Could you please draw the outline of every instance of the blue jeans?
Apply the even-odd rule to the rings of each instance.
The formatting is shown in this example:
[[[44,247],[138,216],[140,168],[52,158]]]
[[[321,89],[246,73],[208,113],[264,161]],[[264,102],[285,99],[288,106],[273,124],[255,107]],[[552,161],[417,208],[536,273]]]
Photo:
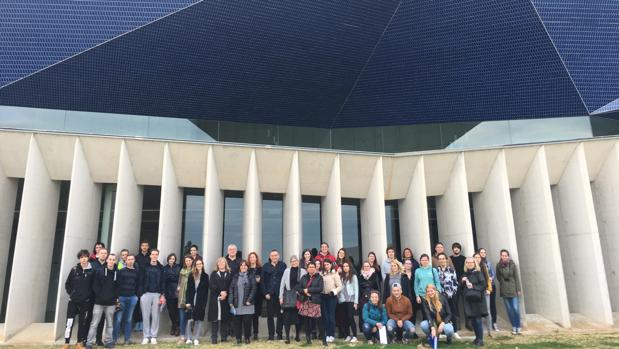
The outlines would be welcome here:
[[[335,314],[337,302],[337,297],[332,295],[328,295],[322,294],[321,307],[322,318],[324,319],[325,333],[326,336],[335,336]]]
[[[518,297],[507,297],[503,299],[510,322],[512,326],[512,329],[516,329],[521,327],[520,321],[519,302]]]
[[[378,329],[376,332],[372,332],[373,328],[375,328],[375,326],[373,326],[368,323],[363,323],[362,327],[362,331],[364,334],[366,338],[366,340],[378,339]]]
[[[115,315],[114,325],[113,332],[113,341],[117,342],[119,335],[120,329],[123,322],[124,324],[124,335],[125,343],[129,341],[131,337],[132,325],[132,316],[136,305],[138,300],[138,296],[131,296],[127,297],[123,296],[119,296],[119,308]]]
[[[443,332],[447,338],[447,341],[451,339],[454,333],[454,326],[450,323],[446,323],[443,328]],[[426,336],[430,336],[431,332],[431,328],[429,323],[427,320],[423,320],[420,325],[420,326],[422,330]],[[441,333],[437,333],[438,336]]]
[[[187,321],[186,316],[186,310],[183,308],[178,308],[179,316],[179,326],[181,338],[182,337],[186,336],[185,335]]]
[[[483,342],[483,325],[482,318],[480,317],[474,317],[470,318],[471,322],[475,335],[475,340],[481,342]]]
[[[402,335],[403,339],[408,339],[411,334],[415,332],[415,327],[413,323],[411,321],[405,320],[404,322],[403,320],[402,331],[403,329]],[[396,320],[390,319],[387,322],[387,331],[389,335],[393,340],[395,336],[396,335],[396,331],[398,328]]]

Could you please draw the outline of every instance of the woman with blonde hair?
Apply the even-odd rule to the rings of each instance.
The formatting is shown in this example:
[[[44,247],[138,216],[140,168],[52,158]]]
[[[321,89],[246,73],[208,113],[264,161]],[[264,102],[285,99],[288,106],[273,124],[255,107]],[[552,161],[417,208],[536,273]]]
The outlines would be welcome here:
[[[215,269],[210,276],[210,289],[208,313],[208,321],[212,323],[211,338],[212,344],[217,344],[218,332],[221,331],[221,341],[226,342],[229,332],[229,325],[232,320],[229,303],[227,297],[232,278],[232,275],[226,259],[220,256],[216,261],[216,265]]]
[[[208,297],[209,283],[209,278],[204,269],[204,265],[202,259],[196,259],[192,269],[187,277],[187,282],[184,294],[182,298],[184,307],[187,311],[187,318],[195,323],[192,332],[191,325],[182,327],[187,331],[182,335],[186,337],[186,344],[190,344],[199,345],[199,337],[201,333],[202,325],[205,317],[206,303]],[[189,261],[193,261],[189,255],[185,262],[186,267]]]
[[[488,316],[485,294],[487,287],[487,281],[475,259],[469,256],[465,261],[464,273],[460,283],[463,291],[464,301],[464,308],[467,318],[471,320],[475,334],[475,340],[472,344],[479,346],[483,346],[483,330],[482,317]]]
[[[439,293],[435,285],[429,283],[426,287],[426,295],[422,299],[422,310],[425,320],[422,321],[420,326],[422,330],[427,337],[431,347],[435,341],[438,342],[438,338],[441,333],[444,333],[447,339],[447,344],[451,343],[454,332],[454,328],[452,322],[452,315],[450,306],[448,301],[444,295]]]
[[[403,273],[403,265],[399,261],[394,259],[390,264],[390,270],[385,274],[385,278],[383,284],[383,303],[391,294],[391,289],[394,284],[400,284],[402,289],[402,293],[408,297],[411,291],[409,282],[402,282],[403,277],[406,278],[406,277]]]

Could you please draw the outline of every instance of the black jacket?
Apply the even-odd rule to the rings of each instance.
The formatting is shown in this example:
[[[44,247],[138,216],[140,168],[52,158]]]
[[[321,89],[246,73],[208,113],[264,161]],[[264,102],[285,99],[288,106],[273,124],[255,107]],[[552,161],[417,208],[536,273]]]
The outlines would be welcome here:
[[[232,319],[232,315],[230,313],[230,309],[228,299],[222,300],[217,299],[221,291],[225,291],[228,293],[233,275],[229,272],[222,273],[221,276],[217,271],[213,271],[210,276],[209,281],[210,294],[209,297],[208,321],[218,321],[218,303],[221,310],[221,321],[228,321]]]
[[[450,307],[447,299],[443,294],[438,294],[442,306],[441,307],[440,315],[443,323],[449,323],[452,319],[452,315]],[[424,319],[430,319],[431,326],[436,326],[440,325],[436,317],[436,312],[431,309],[427,302],[425,298],[422,298],[422,303],[421,301],[423,316]]]
[[[317,304],[321,303],[322,292],[324,287],[324,283],[321,275],[315,273],[311,282],[308,287],[307,285],[310,280],[310,275],[308,274],[303,275],[296,288],[297,292],[302,300],[308,299],[303,290],[307,287],[310,294],[309,300],[313,303]]]
[[[407,274],[402,273],[401,278],[402,294],[408,298],[412,302],[415,300],[412,297],[413,292],[411,287],[412,283]],[[391,288],[389,284],[389,276],[387,275],[383,283],[383,302],[385,302],[387,298],[391,295]]]
[[[165,285],[165,295],[166,299],[177,299],[178,297],[177,291],[180,271],[181,267],[180,264],[176,264],[173,266],[166,264],[163,269],[164,273]]]
[[[367,280],[359,273],[358,278],[360,297],[362,297],[366,300],[368,300],[370,295],[371,291],[374,290],[380,291],[380,272],[374,272]]]
[[[263,265],[261,283],[262,292],[265,297],[268,293],[272,298],[279,298],[279,293],[280,285],[283,274],[286,268],[286,264],[280,261],[274,266],[270,262]]]
[[[93,272],[95,272],[99,270],[102,270],[106,268],[106,262],[100,263],[98,259],[93,260],[95,261],[90,262],[93,270]]]
[[[98,270],[95,274],[93,282],[93,289],[95,304],[100,305],[115,305],[119,295],[119,291],[117,283],[117,274],[118,270],[114,267],[112,270],[105,268],[102,270]]]
[[[226,258],[228,265],[233,275],[238,274],[240,265],[240,261],[241,261],[238,257],[233,260],[229,258],[229,256],[224,257]]]
[[[256,281],[254,277],[248,273],[248,282],[243,285],[244,289],[243,296],[243,305],[246,305],[248,301],[250,304],[254,304],[255,300],[257,286]],[[228,296],[228,300],[229,304],[235,307],[238,305],[238,293],[237,286],[239,278],[239,274],[235,274],[232,278],[229,289]]]
[[[70,298],[70,300],[77,303],[88,302],[92,300],[92,285],[94,277],[94,271],[89,263],[87,267],[84,270],[79,263],[72,268],[65,282],[65,289]]]
[[[191,315],[193,320],[204,321],[208,295],[209,289],[209,278],[207,274],[203,271],[200,276],[200,281],[196,290],[194,277],[191,273],[188,279],[186,291],[186,302],[192,305]],[[197,297],[194,303],[194,296],[197,291]]]
[[[141,274],[146,266],[151,263],[150,262],[150,251],[145,255],[143,255],[140,250],[135,256],[136,262],[136,268],[140,273]]]
[[[464,308],[466,316],[470,318],[479,317],[484,317],[488,315],[486,302],[485,291],[487,287],[486,279],[482,272],[473,270],[465,273],[463,273],[463,277],[467,277],[469,281],[473,284],[473,289],[467,289],[465,282],[461,282],[461,287],[464,297]],[[479,292],[481,295],[481,301],[477,302],[472,302],[467,300],[467,292]]]
[[[124,297],[128,297],[132,296],[137,295],[138,292],[139,274],[138,270],[134,268],[132,269],[125,267],[117,271],[117,278],[119,291],[119,295]]]
[[[159,262],[154,266],[150,264],[150,263],[144,267],[142,267],[142,271],[139,273],[140,279],[138,290],[138,295],[140,296],[146,293],[155,293],[164,294],[165,290],[165,278],[163,272],[163,267]]]

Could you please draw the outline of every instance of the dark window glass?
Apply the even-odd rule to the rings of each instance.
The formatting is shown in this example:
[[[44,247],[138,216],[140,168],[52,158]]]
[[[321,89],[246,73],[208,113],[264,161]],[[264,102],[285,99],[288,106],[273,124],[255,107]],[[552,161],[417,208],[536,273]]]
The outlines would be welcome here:
[[[362,250],[360,234],[361,236],[361,229],[359,217],[360,217],[360,201],[357,199],[342,199],[342,224],[343,246],[346,250],[353,260],[353,264],[357,265],[362,259]]]
[[[470,210],[471,224],[473,238],[474,248],[476,252],[479,247],[477,239],[474,214],[473,198],[473,194],[469,192],[469,198],[468,196]]]
[[[263,194],[262,207],[262,260],[268,261],[268,257],[271,250],[275,249],[279,251],[282,260],[286,259],[290,256],[281,256],[283,247],[283,196],[280,194]]]
[[[436,207],[436,197],[432,196],[427,197],[427,204],[428,214],[429,226],[430,238],[431,246],[435,246],[435,244],[439,242],[439,237],[437,220]]]
[[[303,241],[302,243],[303,249],[307,249],[318,248],[322,240],[321,219],[321,198],[312,196],[303,196],[302,203],[303,231]]]
[[[223,233],[222,256],[227,255],[227,246],[230,244],[236,244],[240,251],[242,247],[243,215],[244,205],[243,196],[243,192],[237,191],[225,191],[224,196],[224,222]]]
[[[143,186],[143,203],[142,218],[140,236],[140,241],[146,240],[150,242],[150,246],[157,246],[159,222],[161,187],[157,186]]]
[[[12,226],[11,229],[11,237],[9,243],[9,253],[6,265],[4,284],[3,286],[2,301],[0,309],[0,323],[4,323],[5,321],[7,303],[13,264],[17,230],[19,220],[23,187],[24,180],[20,178],[18,180],[18,185],[16,195],[16,201]]]
[[[395,250],[397,258],[400,259],[402,248],[401,249],[400,236],[399,220],[398,211],[398,200],[385,201],[386,235],[387,233],[387,245],[393,247]]]
[[[58,286],[62,255],[63,246],[65,231],[70,185],[70,181],[62,181],[60,184],[60,191],[55,233],[54,237],[50,276],[48,288],[48,294],[45,318],[45,322],[54,322],[54,319],[56,311],[56,303],[58,291]]]
[[[97,241],[100,241],[104,243],[106,247],[110,248],[113,224],[116,192],[116,184],[102,184],[102,193],[100,209],[100,215]]]
[[[200,251],[202,250],[204,215],[204,189],[194,189],[186,188],[184,191],[183,210],[182,247],[181,256],[189,253],[190,245],[195,244],[198,246]]]

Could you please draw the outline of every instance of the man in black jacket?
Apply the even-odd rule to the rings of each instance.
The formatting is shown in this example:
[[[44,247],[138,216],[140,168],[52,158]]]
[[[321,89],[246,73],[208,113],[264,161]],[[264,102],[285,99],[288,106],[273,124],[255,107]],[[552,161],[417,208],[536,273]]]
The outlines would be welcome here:
[[[75,319],[79,314],[79,319],[77,339],[77,349],[84,348],[91,319],[92,305],[92,290],[93,270],[89,262],[89,251],[84,249],[79,251],[77,255],[79,263],[72,268],[65,282],[65,289],[70,298],[67,309],[67,318],[65,332],[65,342],[64,349],[68,349],[73,325]]]
[[[150,251],[150,262],[147,266],[139,267],[143,269],[140,274],[140,282],[138,288],[138,293],[140,296],[140,303],[143,325],[143,339],[142,344],[157,344],[157,339],[159,327],[159,319],[160,315],[159,308],[164,304],[166,300],[164,295],[165,291],[165,280],[163,266],[158,262],[159,252],[156,248]]]
[[[142,273],[146,265],[150,264],[150,244],[148,240],[142,240],[139,247],[139,251],[136,256],[136,268],[138,271],[140,276],[142,276]],[[138,297],[138,302],[135,309],[133,316],[135,323],[135,331],[139,332],[143,330],[143,326],[141,312],[140,300]]]
[[[279,251],[275,250],[271,250],[269,257],[270,262],[263,265],[262,281],[261,285],[264,296],[267,302],[267,313],[268,339],[273,340],[276,331],[277,333],[277,340],[283,340],[283,327],[281,310],[279,302],[279,292],[281,280],[284,272],[286,268],[286,264],[280,261]],[[275,322],[275,317],[277,318],[276,323]]]
[[[104,247],[100,247],[94,260],[91,259],[91,266],[93,270],[93,274],[100,270],[104,270],[106,266],[106,261],[109,253],[107,249],[103,246]],[[97,327],[96,338],[96,346],[103,346],[102,338],[104,326],[104,320],[102,317]]]
[[[96,271],[93,280],[94,305],[93,310],[93,316],[88,334],[87,348],[91,349],[94,344],[98,325],[103,315],[105,316],[105,321],[106,327],[105,332],[105,344],[108,348],[113,346],[113,318],[118,298],[117,273],[116,264],[116,255],[111,254],[107,257],[106,268]]]
[[[138,300],[137,293],[139,278],[137,269],[135,267],[135,256],[132,254],[128,254],[126,258],[126,263],[123,268],[118,271],[119,304],[119,308],[115,315],[114,328],[114,343],[116,343],[121,332],[121,328],[123,329],[125,344],[131,344],[131,329],[133,312]]]

